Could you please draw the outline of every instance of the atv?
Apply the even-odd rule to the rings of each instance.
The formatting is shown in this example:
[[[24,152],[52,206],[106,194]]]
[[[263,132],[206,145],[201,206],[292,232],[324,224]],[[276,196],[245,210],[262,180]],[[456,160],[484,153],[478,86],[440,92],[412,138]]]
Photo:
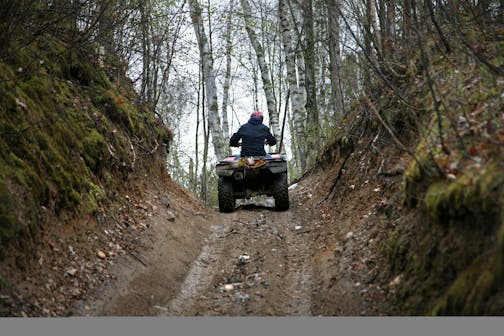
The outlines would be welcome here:
[[[254,196],[262,195],[273,196],[275,203],[275,210],[282,211],[289,209],[288,183],[287,174],[287,162],[284,155],[277,153],[273,153],[266,156],[242,157],[234,156],[230,156],[218,162],[216,166],[216,172],[219,177],[218,186],[218,192],[219,210],[226,213],[233,212],[236,206],[236,199],[249,199]]]

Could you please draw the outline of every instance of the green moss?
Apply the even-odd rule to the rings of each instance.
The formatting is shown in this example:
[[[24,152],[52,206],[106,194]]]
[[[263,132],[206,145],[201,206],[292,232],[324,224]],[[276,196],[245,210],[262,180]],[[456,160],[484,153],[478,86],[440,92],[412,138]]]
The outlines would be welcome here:
[[[106,81],[103,72],[98,71],[94,68],[88,54],[76,49],[70,49],[65,51],[65,60],[63,68],[63,75],[70,79],[77,80],[81,84],[87,86],[106,86]]]
[[[484,257],[480,257],[476,262],[459,276],[453,283],[445,294],[434,307],[431,313],[433,315],[482,315],[499,313],[492,311],[493,307],[487,305],[488,300],[498,289],[502,284],[500,281],[502,277],[501,271],[498,271],[498,261],[495,255],[485,255]]]
[[[504,184],[504,171],[496,164],[491,164],[482,171],[480,175],[476,175],[469,171],[452,182],[444,181],[438,181],[430,186],[424,198],[426,208],[429,215],[436,223],[443,224],[448,224],[456,218],[458,223],[466,224],[470,226],[479,225],[490,225],[480,220],[484,218],[488,221],[499,214],[499,210],[500,198],[499,197],[502,192]]]
[[[392,235],[388,241],[386,241],[385,249],[384,249],[389,261],[392,263],[398,244],[400,233],[399,231],[395,231]]]
[[[440,177],[435,163],[432,159],[432,155],[428,150],[423,143],[418,146],[416,154],[417,160],[412,160],[404,174],[403,180],[404,204],[409,207],[414,207],[418,204],[430,183],[431,183]]]
[[[448,294],[443,297],[440,301],[434,308],[431,314],[434,315],[452,315],[456,314],[461,311],[465,305],[465,296],[471,288],[471,284],[474,280],[470,279],[471,275],[468,273],[458,278],[455,282],[450,288]]]
[[[83,211],[86,213],[92,214],[96,213],[99,209],[99,205],[106,197],[104,190],[99,186],[88,180],[87,185],[87,193],[83,196],[84,202]]]
[[[93,98],[93,103],[100,109],[104,111],[111,121],[116,123],[124,127],[129,130],[133,130],[133,124],[127,112],[119,102],[123,100],[120,96],[115,94],[113,90],[107,90],[95,95]]]
[[[49,36],[40,36],[35,42],[22,48],[15,42],[11,47],[15,50],[19,49],[19,55],[14,55],[8,63],[0,60],[0,245],[5,244],[24,233],[31,232],[38,227],[41,205],[61,216],[69,212],[95,212],[107,195],[95,181],[99,181],[105,185],[116,183],[126,177],[130,172],[122,164],[132,162],[131,141],[133,136],[140,139],[144,148],[153,148],[156,141],[165,141],[170,132],[161,124],[156,124],[153,113],[139,112],[125,97],[134,97],[134,89],[130,88],[122,93],[110,83],[104,72],[91,62],[92,51],[75,49]],[[113,148],[114,155],[110,154],[107,146]],[[15,191],[10,193],[7,186]]]
[[[91,170],[92,172],[97,173],[100,171],[103,166],[103,158],[105,154],[105,150],[106,146],[103,136],[95,130],[91,130],[83,140],[82,143],[82,156],[85,160],[86,164]]]
[[[28,81],[21,83],[19,87],[21,92],[18,91],[18,95],[28,97],[32,100],[32,103],[29,105],[30,109],[35,111],[42,109],[46,110],[54,108],[54,105],[52,105],[54,96],[51,91],[52,87],[52,82],[48,77],[44,76],[32,76]]]
[[[10,240],[14,237],[16,233],[16,229],[19,225],[17,222],[17,220],[13,214],[12,203],[11,195],[9,193],[5,184],[1,182],[0,187],[0,245]]]
[[[408,314],[457,315],[494,315],[503,312],[504,292],[503,288],[504,278],[504,201],[504,186],[503,173],[498,163],[488,165],[478,176],[468,171],[453,182],[438,181],[431,184],[425,196],[425,204],[428,216],[432,223],[425,221],[425,227],[418,227],[412,245],[405,253],[405,282],[398,290],[397,299],[401,303],[403,311]],[[395,251],[399,251],[401,241],[410,239],[403,232],[399,238],[392,237],[390,241],[395,241]],[[392,254],[391,269],[397,269],[397,254]]]

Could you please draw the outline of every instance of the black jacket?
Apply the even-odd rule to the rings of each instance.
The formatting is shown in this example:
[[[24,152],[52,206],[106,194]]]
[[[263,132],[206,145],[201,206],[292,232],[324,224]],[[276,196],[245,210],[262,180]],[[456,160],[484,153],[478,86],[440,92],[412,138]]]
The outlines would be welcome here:
[[[238,147],[239,141],[242,138],[241,157],[252,156],[265,156],[266,154],[264,149],[265,139],[269,145],[274,146],[277,141],[266,125],[262,124],[262,119],[255,117],[251,117],[247,123],[241,126],[237,132],[233,134],[230,140],[230,146],[234,147]]]

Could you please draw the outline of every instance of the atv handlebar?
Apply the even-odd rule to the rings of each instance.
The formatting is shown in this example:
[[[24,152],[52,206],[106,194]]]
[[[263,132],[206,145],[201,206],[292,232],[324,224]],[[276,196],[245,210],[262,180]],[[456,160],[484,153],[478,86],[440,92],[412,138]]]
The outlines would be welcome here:
[[[238,142],[237,146],[231,146],[234,147],[240,147],[242,146],[242,142],[240,142],[242,141]],[[269,145],[268,141],[265,139],[264,144],[265,145]]]

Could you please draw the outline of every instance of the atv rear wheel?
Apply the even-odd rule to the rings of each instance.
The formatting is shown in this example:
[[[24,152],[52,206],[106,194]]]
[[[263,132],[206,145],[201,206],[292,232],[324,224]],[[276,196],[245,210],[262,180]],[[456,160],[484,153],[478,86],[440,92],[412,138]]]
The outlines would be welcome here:
[[[281,173],[274,179],[273,184],[273,196],[275,200],[275,209],[279,211],[289,210],[289,201],[288,188],[287,173]]]
[[[232,180],[223,177],[219,177],[218,186],[218,196],[219,208],[220,212],[230,213],[234,211],[235,206],[235,202],[233,194],[233,185]]]

